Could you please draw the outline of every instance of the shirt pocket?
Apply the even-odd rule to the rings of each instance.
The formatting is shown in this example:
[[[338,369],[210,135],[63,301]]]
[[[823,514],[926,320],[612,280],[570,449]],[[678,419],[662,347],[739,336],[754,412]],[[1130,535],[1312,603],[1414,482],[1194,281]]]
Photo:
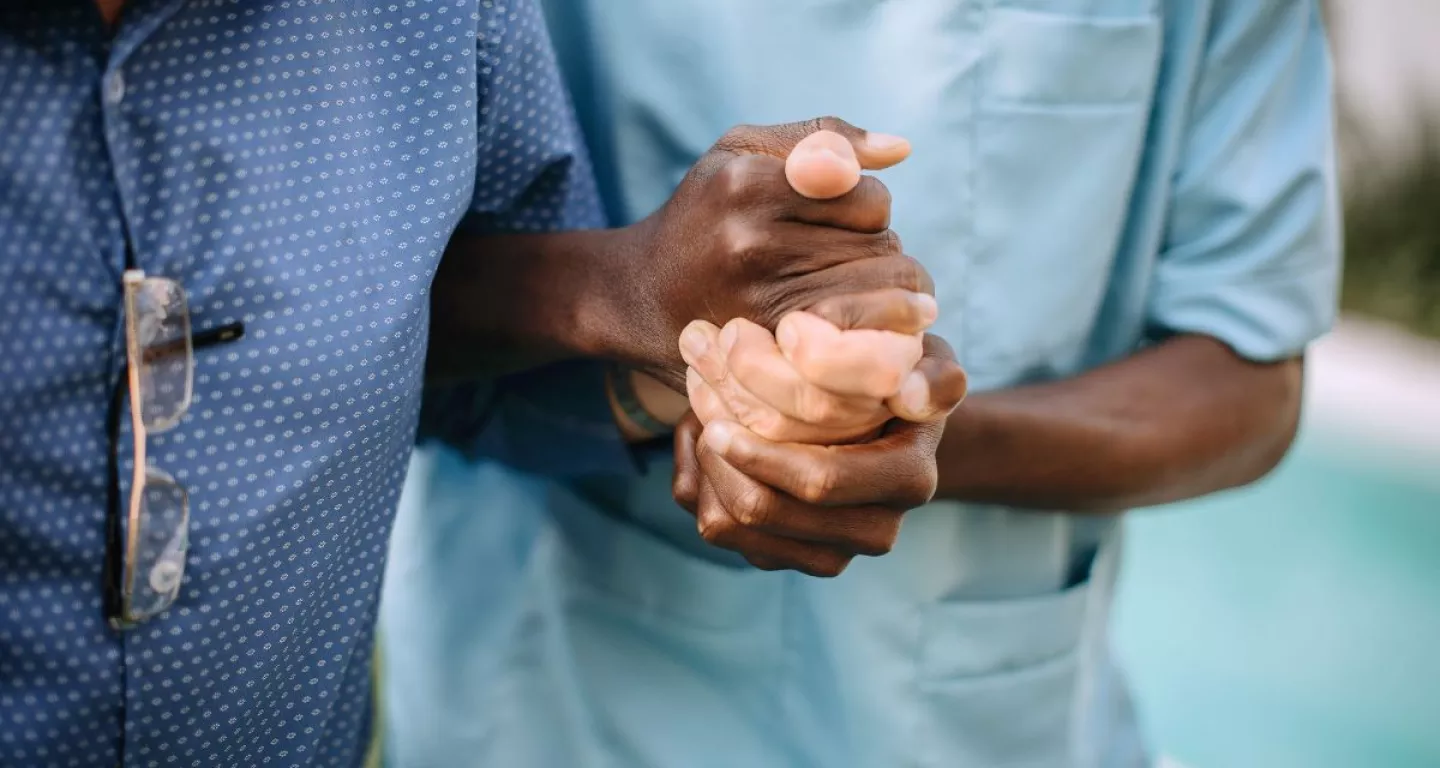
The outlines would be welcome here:
[[[965,325],[966,360],[983,384],[1006,385],[1022,379],[1073,373],[1103,302],[1114,257],[1125,227],[1131,192],[1143,152],[1162,45],[1162,27],[1148,0],[1121,0],[1062,3],[1055,0],[1005,0],[990,9],[986,22],[975,121],[975,243],[966,290]]]
[[[1079,710],[1081,640],[1090,585],[1088,581],[1055,593],[1016,599],[973,601],[943,601],[929,605],[923,613],[919,683],[922,716],[920,744],[927,745],[917,764],[923,766],[1070,766],[1073,747],[1069,739]]]

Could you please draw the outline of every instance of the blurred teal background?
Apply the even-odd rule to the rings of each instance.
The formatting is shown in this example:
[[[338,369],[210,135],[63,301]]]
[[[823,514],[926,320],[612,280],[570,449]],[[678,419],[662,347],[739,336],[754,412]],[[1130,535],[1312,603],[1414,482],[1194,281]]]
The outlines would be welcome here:
[[[1293,454],[1272,477],[1251,488],[1173,507],[1135,512],[1129,519],[1115,642],[1131,677],[1151,739],[1167,756],[1189,768],[1440,768],[1440,346],[1418,338],[1440,336],[1440,45],[1440,3],[1433,0],[1334,0],[1326,4],[1335,48],[1347,208],[1346,322],[1310,353],[1305,423]]]
[[[1352,436],[1308,428],[1290,460],[1268,481],[1252,489],[1191,504],[1137,513],[1129,524],[1127,560],[1116,634],[1156,745],[1187,766],[1266,766],[1273,768],[1433,768],[1440,765],[1440,477],[1440,453],[1427,457],[1380,445],[1358,445]]]

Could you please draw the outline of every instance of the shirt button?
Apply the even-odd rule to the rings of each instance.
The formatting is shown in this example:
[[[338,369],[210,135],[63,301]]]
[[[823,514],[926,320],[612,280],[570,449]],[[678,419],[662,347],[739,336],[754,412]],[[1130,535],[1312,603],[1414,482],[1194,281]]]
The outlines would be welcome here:
[[[124,98],[126,86],[122,72],[116,71],[108,75],[104,84],[104,94],[106,102],[112,105],[119,104]]]

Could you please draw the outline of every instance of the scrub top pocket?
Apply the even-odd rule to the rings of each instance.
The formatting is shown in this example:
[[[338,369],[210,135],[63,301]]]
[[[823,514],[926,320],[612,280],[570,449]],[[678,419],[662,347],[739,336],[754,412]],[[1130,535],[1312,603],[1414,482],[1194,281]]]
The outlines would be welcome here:
[[[925,751],[916,755],[917,765],[936,768],[955,766],[1028,766],[1052,768],[1072,765],[1074,747],[1067,738],[1082,702],[1080,650],[1090,584],[1089,580],[1060,592],[1017,599],[970,601],[941,601],[928,606],[924,614],[918,687],[924,703],[918,741]]]
[[[719,564],[688,554],[646,531],[605,514],[574,495],[557,492],[547,503],[558,532],[547,572],[555,576],[550,618],[562,649],[557,660],[573,696],[595,704],[587,709],[593,730],[618,767],[768,765],[785,750],[786,737],[780,705],[784,683],[783,598],[776,574]],[[666,733],[655,733],[649,724],[666,722]]]
[[[965,293],[966,360],[981,388],[1073,374],[1101,308],[1139,165],[1162,48],[1162,24],[1146,0],[1076,3],[1041,0],[1009,0],[990,7],[986,19],[975,125],[975,242]]]

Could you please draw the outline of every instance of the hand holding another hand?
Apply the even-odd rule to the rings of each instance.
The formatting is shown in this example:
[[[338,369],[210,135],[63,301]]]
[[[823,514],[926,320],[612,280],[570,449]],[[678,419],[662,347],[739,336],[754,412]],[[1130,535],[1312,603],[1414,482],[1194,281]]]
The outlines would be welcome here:
[[[935,454],[947,416],[965,395],[965,377],[947,344],[924,333],[939,315],[927,278],[907,285],[874,278],[893,266],[914,262],[901,254],[893,233],[885,238],[892,247],[832,267],[824,290],[784,304],[789,308],[773,318],[775,333],[748,316],[714,310],[685,326],[680,345],[692,413],[676,432],[675,499],[696,514],[700,534],[712,544],[740,552],[757,567],[832,576],[841,572],[855,555],[882,555],[894,544],[904,512],[931,499],[936,483]],[[867,186],[851,138],[823,130],[797,141],[783,165],[783,175],[796,197],[850,200]],[[889,226],[889,195],[880,203],[871,192],[870,226]],[[831,233],[807,228],[804,250],[829,248]],[[844,271],[857,265],[873,270],[869,278],[853,280]]]
[[[893,289],[911,292],[932,292],[930,277],[918,262],[904,254],[898,238],[889,228],[890,196],[882,183],[859,170],[885,168],[904,160],[910,148],[902,139],[869,133],[828,117],[810,122],[764,127],[743,126],[731,130],[691,168],[670,200],[652,215],[625,230],[626,252],[637,255],[613,282],[626,286],[631,300],[626,316],[633,348],[620,355],[678,391],[685,391],[684,364],[675,342],[686,325],[697,318],[719,326],[739,317],[772,331],[785,315],[833,297]]]
[[[692,412],[675,435],[674,498],[696,515],[700,535],[714,545],[741,553],[753,565],[766,570],[791,569],[815,576],[836,576],[858,555],[883,555],[895,544],[904,513],[931,500],[937,480],[935,456],[947,417],[965,396],[967,381],[950,348],[941,338],[923,333],[936,319],[937,309],[930,297],[894,290],[832,297],[782,319],[775,335],[744,319],[731,320],[722,330],[705,321],[692,322],[681,338]]]
[[[699,532],[711,544],[741,553],[755,567],[768,570],[791,569],[815,576],[838,576],[856,555],[885,555],[895,543],[904,513],[931,500],[937,483],[935,456],[948,414],[964,395],[964,377],[945,342],[927,335],[927,357],[920,368],[932,392],[924,409],[935,415],[919,423],[891,418],[872,440],[844,445],[819,445],[773,442],[734,422],[720,418],[704,425],[694,412],[682,422],[675,435],[676,470],[672,489],[677,501],[696,515]]]

